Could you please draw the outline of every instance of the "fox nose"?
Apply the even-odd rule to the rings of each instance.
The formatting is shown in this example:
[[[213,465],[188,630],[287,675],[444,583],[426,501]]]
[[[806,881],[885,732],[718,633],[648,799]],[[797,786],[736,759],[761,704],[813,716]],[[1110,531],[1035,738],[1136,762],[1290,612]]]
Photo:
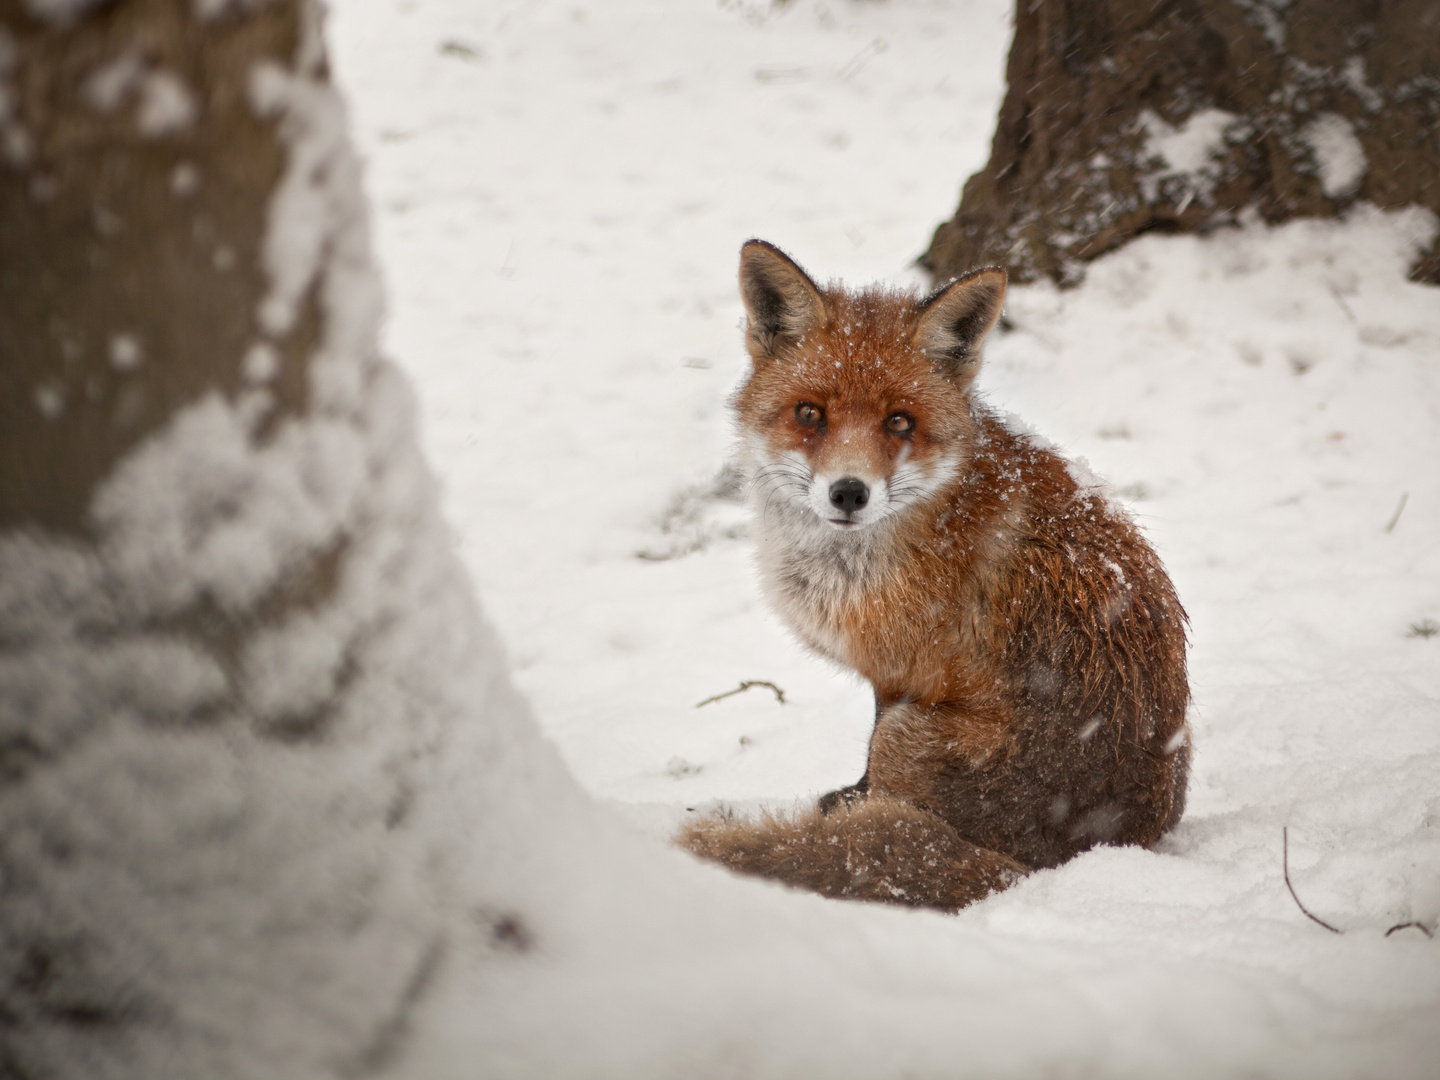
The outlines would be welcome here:
[[[856,511],[864,507],[868,501],[868,486],[862,481],[851,476],[837,481],[829,488],[829,498],[833,506],[847,513]]]

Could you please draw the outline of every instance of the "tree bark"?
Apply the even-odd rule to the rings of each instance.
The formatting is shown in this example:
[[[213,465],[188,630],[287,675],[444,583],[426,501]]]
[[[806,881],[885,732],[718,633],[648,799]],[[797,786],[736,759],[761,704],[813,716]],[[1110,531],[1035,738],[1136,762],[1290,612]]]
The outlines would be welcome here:
[[[988,165],[966,183],[956,215],[938,228],[921,263],[940,281],[982,264],[1004,265],[1015,280],[1079,281],[1085,262],[1148,230],[1199,231],[1232,221],[1249,206],[1272,224],[1299,216],[1336,216],[1358,200],[1389,208],[1418,203],[1440,213],[1440,1],[1427,0],[1018,0],[1004,98]],[[1417,280],[1440,282],[1440,250],[1433,246],[1412,271]]]
[[[260,248],[269,200],[285,161],[273,123],[255,115],[248,100],[248,68],[261,57],[289,63],[300,44],[298,4],[260,4],[254,12],[199,20],[188,5],[157,0],[105,5],[81,20],[56,23],[32,16],[23,0],[0,0],[0,84],[5,86],[0,122],[5,164],[0,167],[0,495],[0,528],[25,523],[83,533],[90,490],[110,465],[186,403],[215,388],[233,395],[245,385],[245,356],[258,345],[276,370],[264,383],[275,402],[274,419],[305,409],[304,360],[316,342],[315,306],[284,332],[266,336],[255,322],[266,288]]]

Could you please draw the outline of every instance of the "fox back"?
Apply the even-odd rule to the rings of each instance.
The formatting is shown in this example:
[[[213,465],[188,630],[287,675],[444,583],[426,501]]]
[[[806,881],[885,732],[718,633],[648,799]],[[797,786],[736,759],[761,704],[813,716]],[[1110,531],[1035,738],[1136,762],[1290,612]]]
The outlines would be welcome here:
[[[1128,516],[1037,439],[998,420],[973,393],[982,342],[999,317],[1007,281],[999,268],[979,269],[927,297],[886,289],[822,288],[776,247],[752,240],[742,250],[740,279],[753,370],[734,398],[757,527],[757,557],[765,594],[805,645],[866,677],[875,691],[877,717],[865,773],[857,784],[823,797],[810,815],[749,822],[723,816],[697,821],[680,838],[691,850],[741,870],[836,894],[955,909],[1032,868],[1053,865],[1099,842],[1151,844],[1180,818],[1189,761],[1184,613],[1160,562]]]

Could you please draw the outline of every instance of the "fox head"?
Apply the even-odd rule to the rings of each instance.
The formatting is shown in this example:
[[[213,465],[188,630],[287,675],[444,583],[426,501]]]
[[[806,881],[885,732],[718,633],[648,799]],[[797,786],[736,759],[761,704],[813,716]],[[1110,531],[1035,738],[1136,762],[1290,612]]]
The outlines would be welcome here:
[[[763,513],[783,515],[796,525],[864,534],[934,494],[959,472],[970,454],[975,428],[970,406],[971,385],[978,370],[981,343],[999,318],[1006,285],[1005,271],[992,267],[975,270],[927,297],[877,287],[850,293],[834,283],[822,289],[788,256],[765,241],[751,240],[742,247],[739,279],[747,320],[746,342],[753,371],[733,398],[754,492]]]

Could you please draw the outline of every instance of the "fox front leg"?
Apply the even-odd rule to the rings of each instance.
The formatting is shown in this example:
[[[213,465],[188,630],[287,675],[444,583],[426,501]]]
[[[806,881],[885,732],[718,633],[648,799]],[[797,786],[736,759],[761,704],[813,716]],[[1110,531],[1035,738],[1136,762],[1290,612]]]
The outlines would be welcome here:
[[[874,709],[875,717],[867,753],[867,769],[859,780],[853,784],[831,791],[821,796],[816,804],[821,814],[828,815],[841,805],[849,806],[864,798],[869,792],[869,763],[874,744],[875,732],[878,728],[884,708],[878,692],[874,690]]]

